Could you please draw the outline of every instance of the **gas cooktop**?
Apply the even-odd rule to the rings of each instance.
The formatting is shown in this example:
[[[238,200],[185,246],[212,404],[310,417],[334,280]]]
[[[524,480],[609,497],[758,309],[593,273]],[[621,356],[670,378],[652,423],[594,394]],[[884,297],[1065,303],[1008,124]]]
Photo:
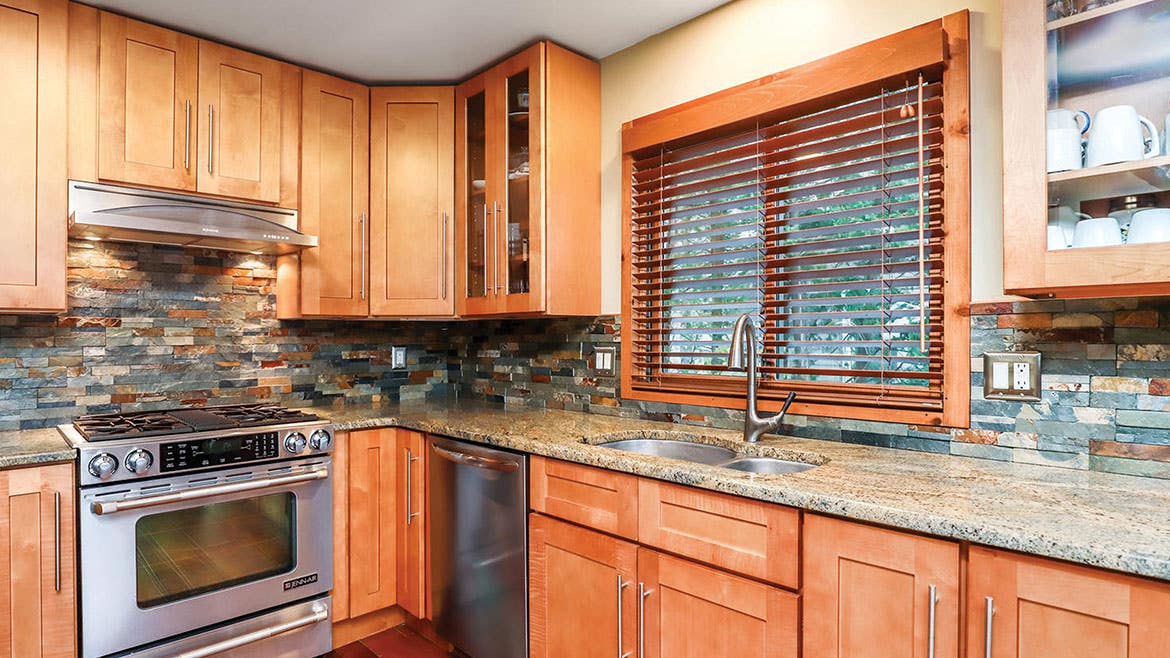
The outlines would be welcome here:
[[[295,409],[291,409],[272,403],[254,403],[200,408],[187,408],[164,411],[150,411],[88,415],[75,418],[72,426],[89,442],[171,435],[217,430],[317,421],[320,417]]]

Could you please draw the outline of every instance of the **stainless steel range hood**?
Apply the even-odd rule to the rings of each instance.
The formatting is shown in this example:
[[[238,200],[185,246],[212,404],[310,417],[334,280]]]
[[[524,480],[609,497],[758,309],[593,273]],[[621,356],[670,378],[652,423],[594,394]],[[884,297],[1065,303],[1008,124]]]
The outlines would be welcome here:
[[[87,239],[188,246],[240,252],[286,255],[318,244],[318,238],[297,231],[298,213],[294,210],[103,184],[69,181],[69,234]]]

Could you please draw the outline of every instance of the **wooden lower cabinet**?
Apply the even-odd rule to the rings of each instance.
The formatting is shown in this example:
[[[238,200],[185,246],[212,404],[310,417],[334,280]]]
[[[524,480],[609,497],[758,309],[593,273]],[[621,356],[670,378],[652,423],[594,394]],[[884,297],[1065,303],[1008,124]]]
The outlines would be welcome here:
[[[397,519],[397,601],[402,608],[417,618],[429,618],[429,611],[427,605],[429,562],[427,518],[426,457],[427,435],[414,431],[400,429],[395,431],[397,438],[397,453],[396,457],[398,474]]]
[[[68,658],[76,655],[75,519],[73,463],[0,471],[0,583],[5,595],[0,597],[0,655],[26,658]]]
[[[530,499],[532,510],[630,539],[638,539],[638,502],[639,478],[628,474],[533,455],[530,459]]]
[[[958,543],[807,514],[804,522],[803,591],[803,655],[819,658],[873,658],[895,656],[910,658],[957,658],[959,652],[960,604],[959,597],[960,559]],[[930,647],[931,636],[934,640],[933,653]]]
[[[392,429],[353,431],[348,436],[348,521],[349,549],[348,553],[349,617],[355,617],[394,605],[397,601],[397,473],[397,432]]]
[[[580,658],[637,655],[649,658],[707,658],[718,656],[785,658],[798,656],[799,597],[793,593],[666,554],[591,530],[533,513],[529,523],[530,539],[530,655],[534,658]],[[639,639],[644,639],[644,651],[639,646]]]
[[[1150,658],[1170,656],[1170,585],[1040,558],[974,546],[969,552],[967,645],[969,658]],[[990,606],[992,613],[989,621],[987,611]]]

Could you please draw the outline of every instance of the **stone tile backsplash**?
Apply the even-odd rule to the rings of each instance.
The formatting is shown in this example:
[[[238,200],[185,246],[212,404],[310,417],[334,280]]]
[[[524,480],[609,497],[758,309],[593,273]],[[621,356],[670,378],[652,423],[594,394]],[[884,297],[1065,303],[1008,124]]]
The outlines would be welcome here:
[[[257,398],[299,405],[463,395],[519,404],[728,428],[741,426],[741,411],[621,400],[617,376],[596,372],[588,362],[595,346],[618,346],[620,323],[616,317],[470,321],[460,322],[279,321],[275,319],[274,264],[272,258],[144,245],[72,242],[69,257],[70,312],[64,316],[0,316],[0,430],[50,426],[84,413],[238,402]],[[970,429],[952,430],[890,423],[792,416],[784,431],[799,436],[1008,461],[1170,478],[1170,300],[1107,299],[983,304],[972,307],[972,413]],[[982,352],[1007,349],[1042,351],[1042,402],[1024,403],[982,400]],[[408,347],[408,369],[390,369],[391,345]]]

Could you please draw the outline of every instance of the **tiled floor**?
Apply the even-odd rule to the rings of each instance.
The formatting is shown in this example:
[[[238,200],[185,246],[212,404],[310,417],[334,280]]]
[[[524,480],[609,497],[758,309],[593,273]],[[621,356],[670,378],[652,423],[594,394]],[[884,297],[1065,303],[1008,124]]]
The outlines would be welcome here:
[[[327,654],[322,658],[447,658],[449,654],[443,649],[435,645],[403,625],[382,632],[375,635],[339,648]]]

